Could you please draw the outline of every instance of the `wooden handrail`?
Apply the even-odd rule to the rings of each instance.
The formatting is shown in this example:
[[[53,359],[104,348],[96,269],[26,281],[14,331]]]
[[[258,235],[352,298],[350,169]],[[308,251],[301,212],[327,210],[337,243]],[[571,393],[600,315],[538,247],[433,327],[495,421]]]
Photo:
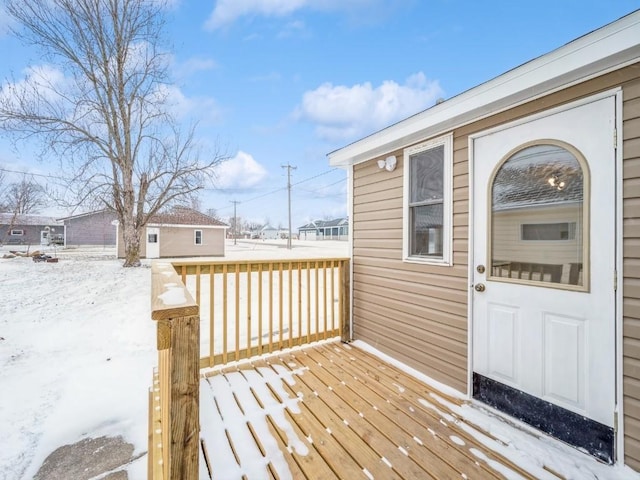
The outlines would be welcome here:
[[[157,323],[158,366],[149,398],[149,452],[148,475],[150,480],[197,479],[199,456],[199,381],[200,369],[340,335],[343,341],[350,341],[350,264],[348,258],[322,258],[318,259],[222,261],[207,262],[193,261],[158,262],[152,264],[152,295],[151,316]],[[208,354],[200,359],[200,313],[206,316]],[[213,313],[219,305],[220,319]]]
[[[152,279],[151,318],[157,321],[158,377],[158,386],[152,393],[158,400],[156,405],[159,410],[159,421],[153,419],[150,428],[150,443],[158,439],[157,429],[161,430],[159,443],[149,444],[149,455],[153,457],[149,462],[149,476],[162,474],[163,479],[198,479],[199,439],[199,331],[200,325],[199,308],[170,263],[156,261],[152,266]]]
[[[349,315],[350,297],[350,271],[348,258],[312,258],[304,259],[189,261],[176,261],[171,262],[176,272],[194,295],[202,316],[201,334],[209,341],[202,344],[201,368],[210,367],[311,342],[339,336],[345,341],[350,341]]]

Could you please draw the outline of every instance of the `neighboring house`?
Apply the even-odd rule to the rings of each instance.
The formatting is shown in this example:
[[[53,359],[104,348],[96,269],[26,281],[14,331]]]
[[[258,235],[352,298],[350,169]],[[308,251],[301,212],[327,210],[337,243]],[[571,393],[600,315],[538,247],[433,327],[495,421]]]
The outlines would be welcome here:
[[[267,224],[260,229],[257,233],[259,239],[266,240],[278,239],[280,236],[279,229],[273,227]]]
[[[326,220],[317,220],[298,228],[299,236],[299,240],[347,240],[349,235],[349,225],[348,218],[336,218],[338,219]]]
[[[225,241],[227,225],[209,216],[189,208],[174,208],[170,212],[158,214],[152,217],[147,225],[141,241],[141,258],[150,258],[194,257],[211,256],[225,256]],[[124,258],[125,254],[121,228],[118,228],[118,237],[117,250],[118,258]]]
[[[90,212],[57,219],[65,224],[66,230],[66,246],[90,245],[97,246],[116,246],[116,241],[117,229],[116,212],[105,209],[98,211]]]
[[[63,223],[52,217],[32,214],[24,214],[0,213],[0,244],[9,245],[48,245],[53,242],[59,245],[64,245],[65,228]]]
[[[330,165],[348,169],[353,293],[352,315],[354,339],[361,339],[439,381],[606,461],[624,464],[640,472],[640,10],[433,107],[329,154]]]

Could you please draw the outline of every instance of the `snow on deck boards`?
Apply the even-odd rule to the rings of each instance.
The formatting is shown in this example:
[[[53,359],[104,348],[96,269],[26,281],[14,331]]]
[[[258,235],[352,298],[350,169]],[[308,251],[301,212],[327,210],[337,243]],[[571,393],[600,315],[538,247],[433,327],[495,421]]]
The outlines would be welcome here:
[[[319,479],[324,478],[359,479],[456,479],[540,478],[541,471],[545,478],[559,478],[540,468],[533,476],[486,445],[499,441],[453,413],[446,405],[459,405],[461,400],[450,397],[363,350],[332,341],[304,349],[281,353],[240,366],[228,367],[201,381],[200,413],[201,435],[214,479]]]

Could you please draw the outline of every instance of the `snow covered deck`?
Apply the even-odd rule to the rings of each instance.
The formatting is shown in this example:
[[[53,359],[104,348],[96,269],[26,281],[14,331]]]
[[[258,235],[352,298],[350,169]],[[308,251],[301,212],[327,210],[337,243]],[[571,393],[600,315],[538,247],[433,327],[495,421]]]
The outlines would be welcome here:
[[[505,443],[456,413],[465,401],[428,385],[372,354],[354,346],[334,341],[277,354],[247,363],[204,372],[200,388],[200,418],[202,451],[200,471],[209,473],[211,479],[264,479],[376,478],[383,479],[562,478],[546,466],[525,464],[526,470],[498,452],[505,450]]]

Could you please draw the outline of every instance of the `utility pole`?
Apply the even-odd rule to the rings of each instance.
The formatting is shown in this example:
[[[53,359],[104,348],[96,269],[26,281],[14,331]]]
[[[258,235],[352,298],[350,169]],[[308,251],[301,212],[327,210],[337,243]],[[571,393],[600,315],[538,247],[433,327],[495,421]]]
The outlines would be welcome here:
[[[288,235],[287,248],[290,249],[292,248],[291,233],[291,173],[291,169],[295,170],[297,167],[291,165],[288,163],[285,165],[280,166],[287,169],[287,177],[288,199]]]
[[[238,203],[241,203],[239,201],[233,200],[234,201],[230,201],[234,206],[234,245],[237,245],[237,222],[236,207]]]

